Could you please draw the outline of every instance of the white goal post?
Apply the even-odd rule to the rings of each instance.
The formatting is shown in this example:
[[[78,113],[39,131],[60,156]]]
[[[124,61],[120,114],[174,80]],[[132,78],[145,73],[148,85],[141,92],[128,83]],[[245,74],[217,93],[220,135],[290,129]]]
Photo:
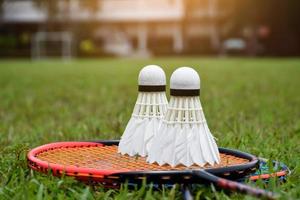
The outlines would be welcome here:
[[[64,60],[71,60],[73,56],[73,38],[72,33],[68,32],[37,32],[37,33],[33,35],[31,43],[31,56],[32,60],[39,60],[46,59],[50,57],[60,57]]]

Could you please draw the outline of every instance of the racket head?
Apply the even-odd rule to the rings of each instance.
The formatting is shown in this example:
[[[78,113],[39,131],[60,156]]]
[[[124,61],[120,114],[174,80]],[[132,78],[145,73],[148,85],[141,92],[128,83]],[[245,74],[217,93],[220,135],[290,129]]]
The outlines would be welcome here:
[[[206,166],[202,168],[198,166],[187,167],[183,166],[178,166],[173,168],[168,165],[160,166],[156,164],[150,164],[145,161],[145,158],[139,157],[131,157],[117,153],[117,146],[119,141],[94,141],[92,142],[60,142],[47,144],[33,149],[28,153],[28,166],[34,170],[46,173],[51,172],[55,176],[60,176],[65,175],[74,177],[79,180],[95,184],[97,183],[104,184],[108,187],[114,187],[125,181],[137,184],[141,183],[145,179],[149,182],[156,184],[193,183],[202,183],[203,180],[196,179],[191,175],[191,171],[196,170],[204,170],[215,175],[229,179],[236,179],[244,177],[256,171],[258,164],[258,158],[250,154],[235,150],[223,148],[219,148],[221,159],[221,163],[216,166]]]

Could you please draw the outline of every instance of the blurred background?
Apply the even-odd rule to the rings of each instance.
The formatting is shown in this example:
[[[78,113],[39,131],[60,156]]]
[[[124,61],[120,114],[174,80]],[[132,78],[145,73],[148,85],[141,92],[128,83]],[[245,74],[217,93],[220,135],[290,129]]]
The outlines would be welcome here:
[[[294,0],[279,1],[271,0],[141,0],[0,0],[0,57],[4,58],[13,57],[22,57],[36,59],[40,59],[48,57],[60,57],[64,59],[69,59],[75,57],[93,57],[108,56],[131,57],[144,57],[166,55],[219,55],[224,56],[228,55],[249,56],[300,56],[300,0]]]
[[[201,100],[210,129],[218,141],[219,146],[240,150],[271,160],[278,160],[287,164],[292,172],[285,184],[276,184],[277,179],[271,180],[267,186],[258,181],[256,186],[270,190],[281,195],[282,199],[300,199],[300,94],[300,0],[0,0],[0,199],[142,199],[179,199],[181,195],[179,191],[163,192],[143,188],[137,191],[117,191],[87,188],[74,180],[70,181],[53,178],[29,171],[26,156],[28,149],[55,141],[87,141],[103,139],[119,139],[124,131],[136,101],[138,73],[143,66],[153,64],[162,65],[168,80],[175,69],[181,66],[192,66],[201,76]],[[202,187],[196,197],[200,199],[249,199],[246,197],[217,191]]]

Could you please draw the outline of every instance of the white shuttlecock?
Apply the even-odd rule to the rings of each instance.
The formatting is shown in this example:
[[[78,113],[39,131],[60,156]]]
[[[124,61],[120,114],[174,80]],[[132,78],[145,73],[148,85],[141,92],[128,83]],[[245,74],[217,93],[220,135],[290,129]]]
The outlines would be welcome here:
[[[139,91],[136,103],[133,112],[132,116],[121,138],[119,145],[118,152],[122,154],[127,154],[130,156],[139,155],[143,157],[147,155],[154,136],[157,132],[167,108],[168,101],[167,100],[165,91],[166,89],[166,77],[164,72],[162,68],[158,66],[154,65],[150,65],[145,67],[140,71],[139,76],[138,82],[139,86]]]
[[[154,139],[148,155],[147,161],[151,163],[157,162],[159,165],[168,164],[174,167],[181,164],[188,167],[194,164],[201,166],[208,164],[212,165],[220,163],[220,158],[217,145],[207,125],[199,98],[200,92],[200,78],[198,74],[194,69],[187,67],[182,67],[174,71],[171,77],[170,89],[171,96],[165,116],[157,134]]]

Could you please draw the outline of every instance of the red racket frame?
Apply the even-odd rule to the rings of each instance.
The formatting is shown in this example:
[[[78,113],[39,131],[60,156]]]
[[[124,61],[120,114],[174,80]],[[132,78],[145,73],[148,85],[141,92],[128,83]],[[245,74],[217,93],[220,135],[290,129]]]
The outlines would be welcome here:
[[[87,175],[93,175],[93,177],[102,177],[111,175],[116,174],[125,173],[132,174],[130,173],[146,175],[147,173],[152,174],[173,174],[180,173],[187,170],[157,171],[132,171],[127,169],[115,170],[106,170],[87,168],[80,168],[73,166],[65,166],[58,164],[50,163],[46,161],[43,161],[37,158],[36,155],[45,151],[57,148],[77,146],[97,146],[102,147],[108,145],[118,145],[118,141],[108,141],[86,142],[59,142],[47,144],[37,147],[33,149],[29,152],[27,156],[30,167],[34,169],[39,171],[46,172],[51,168],[53,175],[60,175],[63,173],[66,175],[76,176]],[[210,168],[204,169],[211,173],[216,174],[227,177],[226,174],[233,172],[244,175],[246,175],[242,173],[248,173],[253,172],[256,168],[258,164],[258,159],[254,156],[250,154],[234,150],[222,148],[219,148],[221,153],[222,152],[235,155],[235,156],[244,158],[250,161],[246,164],[236,165],[232,166],[217,168]],[[36,165],[32,163],[38,164]]]
[[[228,180],[229,179],[233,179],[247,175],[255,170],[258,164],[258,158],[250,154],[234,150],[223,148],[219,148],[220,152],[247,159],[249,162],[245,164],[241,164],[225,167],[194,170],[180,170],[158,171],[133,171],[128,169],[112,170],[106,170],[87,168],[82,168],[70,166],[65,166],[46,162],[34,157],[39,153],[56,148],[82,146],[102,147],[106,145],[118,145],[118,141],[100,141],[96,142],[61,142],[48,144],[35,148],[28,153],[28,163],[31,168],[41,172],[48,173],[50,169],[54,176],[66,175],[75,177],[85,181],[101,182],[102,181],[123,182],[127,180],[130,180],[137,183],[146,178],[147,181],[161,184],[174,183],[179,183],[186,184],[202,182],[208,183],[212,183],[224,189],[237,191],[259,197],[263,196],[269,199],[273,199],[273,194],[267,191],[250,187],[246,185]],[[226,177],[228,179],[220,178],[222,177]]]

